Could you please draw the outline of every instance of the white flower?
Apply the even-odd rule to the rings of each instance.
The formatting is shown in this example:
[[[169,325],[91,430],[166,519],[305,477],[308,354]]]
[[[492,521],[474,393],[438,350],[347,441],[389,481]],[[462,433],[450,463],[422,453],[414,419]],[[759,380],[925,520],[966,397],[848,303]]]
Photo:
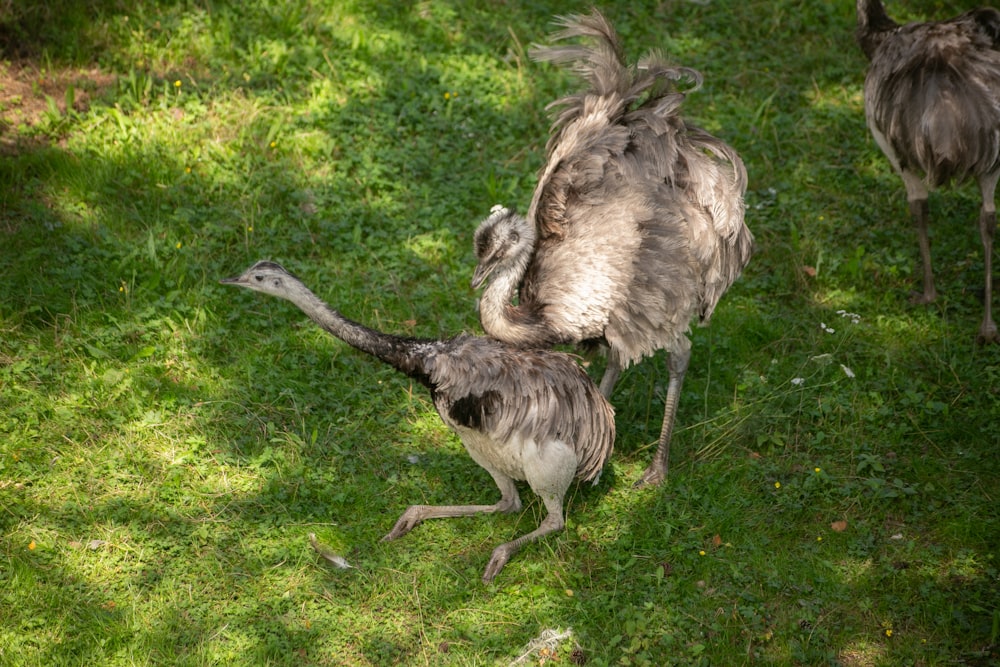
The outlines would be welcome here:
[[[852,378],[852,379],[856,377],[855,374],[852,369],[843,364],[840,365],[847,378]]]
[[[846,311],[842,309],[835,312],[842,317],[850,320],[852,324],[859,324],[861,317],[859,314]]]
[[[800,377],[796,377],[791,379],[791,384],[797,386],[804,384],[805,380],[804,378]]]

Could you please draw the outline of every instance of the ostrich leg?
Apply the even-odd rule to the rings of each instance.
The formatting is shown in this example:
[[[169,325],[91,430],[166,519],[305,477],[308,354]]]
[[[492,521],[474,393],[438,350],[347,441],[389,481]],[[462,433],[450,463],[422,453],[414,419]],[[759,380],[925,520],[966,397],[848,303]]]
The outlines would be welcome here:
[[[482,577],[484,583],[491,582],[509,560],[521,547],[546,535],[563,529],[565,525],[563,510],[563,499],[575,475],[575,457],[572,446],[558,441],[553,441],[540,448],[531,456],[533,464],[525,468],[526,480],[531,488],[542,500],[548,513],[536,529],[511,541],[501,544],[495,548]]]
[[[900,171],[906,189],[911,218],[917,233],[922,263],[923,283],[923,293],[914,293],[911,298],[911,302],[915,304],[928,304],[934,302],[937,296],[934,284],[928,229],[929,210],[927,189],[920,177],[913,173],[906,171]]]
[[[384,537],[382,541],[390,541],[398,538],[406,534],[425,520],[437,518],[451,518],[475,515],[482,513],[510,513],[519,511],[522,507],[519,495],[514,482],[511,478],[489,470],[501,492],[501,499],[493,505],[455,505],[441,506],[415,505],[411,506],[403,513],[389,533]]]
[[[981,178],[979,183],[982,194],[982,205],[979,222],[980,233],[984,249],[985,277],[984,302],[984,317],[976,341],[981,344],[994,343],[1000,343],[1000,336],[996,325],[992,318],[992,265],[993,243],[996,226],[996,215],[994,199],[996,185],[1000,176],[1000,171]]]
[[[609,401],[615,385],[622,371],[622,365],[617,359],[613,352],[609,352],[606,367],[600,383],[600,390],[603,396]]]
[[[482,582],[487,583],[492,581],[516,552],[527,543],[538,539],[543,536],[563,529],[565,524],[563,513],[563,499],[544,495],[543,500],[547,510],[547,515],[536,529],[511,541],[501,544],[495,548],[482,576]]]
[[[681,349],[670,352],[667,364],[669,373],[669,378],[667,394],[665,401],[664,417],[657,450],[652,461],[635,486],[657,485],[666,477],[668,470],[670,445],[677,407],[679,402],[681,388],[690,359],[690,342],[685,338],[681,340],[685,343]]]
[[[928,201],[925,199],[911,200],[909,204],[914,226],[917,232],[922,264],[923,280],[923,293],[913,293],[911,301],[916,304],[929,304],[935,301],[937,295],[934,283],[928,231],[928,222],[929,212]]]

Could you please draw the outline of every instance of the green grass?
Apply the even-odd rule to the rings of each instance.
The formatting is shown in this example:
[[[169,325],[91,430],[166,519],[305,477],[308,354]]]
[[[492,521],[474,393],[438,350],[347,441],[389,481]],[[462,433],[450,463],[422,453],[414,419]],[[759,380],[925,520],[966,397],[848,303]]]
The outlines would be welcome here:
[[[660,489],[631,489],[653,452],[667,379],[662,354],[626,372],[615,395],[619,433],[615,455],[599,486],[571,489],[567,531],[523,549],[489,587],[478,580],[494,546],[536,526],[544,509],[526,488],[523,514],[429,522],[395,543],[379,541],[410,503],[494,502],[497,490],[439,421],[424,389],[323,334],[288,304],[216,284],[262,257],[281,261],[347,315],[387,331],[433,337],[477,330],[471,233],[494,202],[526,207],[547,136],[546,104],[574,85],[566,75],[526,59],[526,47],[545,38],[553,15],[587,8],[584,3],[315,1],[78,3],[64,0],[33,8],[10,2],[0,16],[0,42],[36,71],[36,87],[63,71],[92,71],[26,121],[3,128],[0,185],[0,665],[271,665],[508,664],[547,628],[573,629],[547,662],[628,665],[704,664],[989,665],[1000,662],[1000,503],[1000,349],[975,347],[982,268],[974,187],[934,194],[932,239],[940,298],[931,308],[908,305],[918,255],[902,189],[864,127],[861,92],[865,63],[854,43],[850,2],[635,2],[608,9],[633,58],[654,47],[705,74],[706,85],[686,101],[686,114],[736,146],[749,169],[748,216],[759,250],[706,329],[696,330],[668,480]],[[914,0],[889,7],[901,21],[953,15],[967,4]],[[311,532],[357,567],[346,571],[328,567],[308,545]]]

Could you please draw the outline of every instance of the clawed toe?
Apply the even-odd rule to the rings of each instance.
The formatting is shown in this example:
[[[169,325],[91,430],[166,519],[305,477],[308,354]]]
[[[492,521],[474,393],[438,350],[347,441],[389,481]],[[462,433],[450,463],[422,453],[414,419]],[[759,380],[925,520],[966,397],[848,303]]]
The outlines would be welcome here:
[[[490,583],[500,572],[510,559],[511,553],[510,549],[504,548],[508,545],[501,545],[494,550],[490,561],[485,569],[482,579],[484,584]]]
[[[416,516],[417,513],[411,508],[402,515],[389,533],[382,538],[382,541],[390,541],[401,537],[409,532],[422,522],[422,518]]]
[[[633,488],[638,489],[650,486],[658,486],[665,478],[665,472],[651,469],[647,469],[641,478],[633,484]]]
[[[405,535],[420,523],[416,522],[411,524],[407,523],[405,525],[402,521],[397,523],[389,533],[383,537],[382,541],[390,541],[396,539]]]
[[[991,328],[987,327],[982,328],[978,334],[976,340],[977,344],[981,345],[994,344],[1000,344],[1000,335],[995,325]]]

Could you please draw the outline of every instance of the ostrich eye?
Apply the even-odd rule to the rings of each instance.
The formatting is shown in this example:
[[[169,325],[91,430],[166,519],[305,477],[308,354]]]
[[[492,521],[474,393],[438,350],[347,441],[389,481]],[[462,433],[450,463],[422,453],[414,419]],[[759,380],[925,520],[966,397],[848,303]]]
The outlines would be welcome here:
[[[511,232],[510,237],[510,239],[511,243],[515,244],[519,242],[520,238],[520,237],[519,233],[515,232]]]
[[[260,274],[256,274],[254,277],[254,279],[258,282],[263,282],[264,280],[264,276]]]

